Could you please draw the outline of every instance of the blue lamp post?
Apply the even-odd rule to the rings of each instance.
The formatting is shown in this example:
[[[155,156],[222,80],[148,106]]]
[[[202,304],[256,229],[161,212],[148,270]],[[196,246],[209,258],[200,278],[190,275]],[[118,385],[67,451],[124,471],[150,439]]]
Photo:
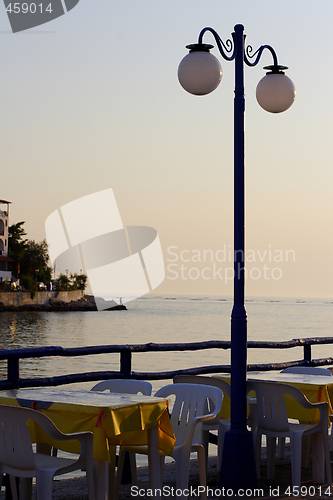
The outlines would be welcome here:
[[[273,65],[263,68],[269,70],[257,86],[256,95],[258,103],[267,111],[277,113],[284,111],[291,106],[295,98],[295,89],[293,83],[284,73],[287,67],[279,65],[274,49],[268,45],[263,45],[254,52],[251,46],[245,47],[244,25],[235,25],[232,40],[228,40],[224,43],[213,28],[204,28],[199,35],[198,43],[186,46],[191,51],[182,60],[177,71],[180,83],[185,90],[195,95],[204,95],[214,91],[222,79],[222,71],[219,61],[209,52],[214,46],[202,43],[204,33],[208,31],[212,33],[223,58],[228,61],[235,61],[234,134],[234,301],[231,316],[231,428],[225,437],[220,480],[221,486],[232,489],[235,493],[238,488],[250,488],[256,486],[256,474],[253,445],[251,434],[247,429],[247,317],[245,307],[245,192],[244,175],[245,171],[244,150],[244,125],[245,109],[244,86],[244,63],[248,66],[257,66],[263,52],[266,48],[273,56]]]

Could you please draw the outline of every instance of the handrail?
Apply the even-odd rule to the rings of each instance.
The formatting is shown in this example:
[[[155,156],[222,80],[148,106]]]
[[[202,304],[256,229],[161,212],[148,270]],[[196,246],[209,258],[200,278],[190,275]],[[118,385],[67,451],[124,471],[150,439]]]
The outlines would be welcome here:
[[[60,346],[49,346],[41,348],[33,348],[0,350],[0,360],[7,360],[7,380],[0,380],[0,389],[9,389],[30,387],[63,385],[72,383],[105,380],[112,378],[126,378],[154,380],[170,379],[179,374],[189,374],[194,375],[223,372],[227,373],[231,371],[230,365],[217,365],[162,372],[132,372],[132,353],[149,352],[192,351],[211,349],[230,349],[230,341],[211,340],[211,341],[188,343],[171,343],[159,344],[155,343],[139,344],[111,345],[91,346],[71,348],[64,348]],[[109,353],[120,353],[120,371],[87,372],[50,377],[36,378],[20,378],[19,359],[50,357],[68,357],[104,354]],[[255,371],[280,370],[290,366],[321,366],[333,364],[333,358],[311,359],[311,345],[333,344],[333,337],[315,337],[311,338],[294,339],[289,341],[274,342],[270,341],[248,341],[248,349],[286,349],[303,346],[304,358],[300,360],[276,363],[256,364],[248,364],[247,371]]]
[[[20,358],[66,356],[76,356],[100,354],[104,353],[129,352],[146,352],[200,350],[220,348],[221,349],[230,349],[231,341],[210,340],[212,341],[195,342],[191,343],[169,343],[159,344],[155,343],[137,344],[109,345],[90,346],[70,348],[64,348],[60,346],[50,346],[39,348],[26,348],[18,349],[0,350],[0,360],[7,359]],[[247,348],[285,349],[295,347],[303,347],[308,345],[329,344],[333,344],[333,337],[315,337],[309,338],[294,339],[289,341],[247,341]]]

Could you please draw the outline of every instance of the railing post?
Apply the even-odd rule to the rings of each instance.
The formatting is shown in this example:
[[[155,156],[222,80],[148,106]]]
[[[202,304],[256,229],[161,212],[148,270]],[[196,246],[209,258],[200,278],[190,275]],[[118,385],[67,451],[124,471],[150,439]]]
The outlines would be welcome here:
[[[120,371],[124,376],[126,378],[130,378],[131,374],[131,359],[132,353],[129,351],[125,352],[121,352],[120,357]]]
[[[305,344],[304,347],[304,360],[310,363],[311,365],[311,359],[312,361],[311,354],[311,344]]]
[[[9,360],[8,358],[7,372],[7,376],[8,380],[12,383],[12,388],[14,389],[18,389],[20,384],[19,367],[19,358],[10,358]]]

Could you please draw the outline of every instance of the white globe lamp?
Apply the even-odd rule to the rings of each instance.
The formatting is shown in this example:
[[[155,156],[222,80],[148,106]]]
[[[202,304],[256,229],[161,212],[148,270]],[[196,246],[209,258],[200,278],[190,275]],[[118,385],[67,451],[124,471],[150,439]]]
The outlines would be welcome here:
[[[205,95],[210,93],[218,87],[222,77],[222,69],[219,61],[215,56],[210,53],[210,49],[214,46],[207,44],[193,44],[186,47],[191,50],[181,61],[178,68],[178,78],[181,85],[187,92],[196,95]]]
[[[267,111],[273,113],[279,113],[287,110],[294,102],[296,94],[295,86],[290,78],[286,76],[283,70],[288,69],[284,66],[268,66],[263,69],[268,69],[270,70],[259,82],[256,89],[256,97],[260,106]]]

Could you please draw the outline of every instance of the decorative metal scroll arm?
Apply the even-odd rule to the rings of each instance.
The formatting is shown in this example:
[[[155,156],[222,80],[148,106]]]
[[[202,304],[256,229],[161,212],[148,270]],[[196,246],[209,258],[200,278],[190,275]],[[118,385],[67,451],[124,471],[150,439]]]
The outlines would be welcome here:
[[[227,39],[225,43],[222,40],[218,34],[214,29],[209,27],[204,27],[201,31],[199,35],[198,44],[203,44],[203,37],[204,33],[208,31],[212,33],[215,39],[218,48],[223,58],[228,61],[231,61],[235,59],[237,51],[237,49],[235,37],[235,33],[232,33],[232,39],[234,40]],[[231,53],[231,56],[227,55]]]
[[[255,66],[258,64],[264,49],[268,49],[271,53],[273,58],[273,66],[279,68],[277,56],[275,50],[269,45],[263,45],[260,47],[252,54],[253,49],[251,45],[248,45],[244,53],[244,62],[249,66]],[[255,59],[253,62],[249,59],[253,59],[254,57]]]

